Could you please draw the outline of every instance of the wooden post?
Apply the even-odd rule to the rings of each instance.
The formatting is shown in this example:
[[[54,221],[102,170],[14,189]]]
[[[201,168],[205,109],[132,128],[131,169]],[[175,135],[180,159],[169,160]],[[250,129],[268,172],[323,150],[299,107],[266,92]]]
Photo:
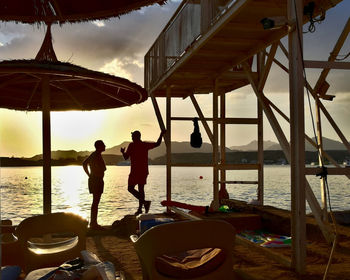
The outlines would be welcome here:
[[[290,32],[288,36],[289,42],[289,69],[290,73],[289,77],[290,95],[290,121],[291,162],[291,216],[292,254],[292,265],[296,272],[301,274],[305,272],[306,267],[305,263],[306,259],[306,219],[305,180],[305,141],[304,137],[305,133],[304,122],[304,82],[302,62],[302,48],[303,4],[301,0],[288,0],[288,20],[296,23],[297,28]]]
[[[51,146],[50,123],[50,96],[49,79],[45,76],[42,80],[42,130],[43,152],[43,213],[47,214],[51,213]]]
[[[258,98],[257,101],[257,106],[258,128],[258,161],[259,165],[258,174],[258,180],[257,199],[260,205],[264,205],[264,157],[263,136],[263,112],[261,103]],[[262,53],[258,53],[260,54],[257,54],[257,70],[259,77],[259,81],[263,81],[261,75],[263,70],[264,60],[264,56]]]
[[[166,186],[166,190],[167,190],[166,194],[166,198],[169,202],[171,199],[171,90],[170,86],[167,86],[166,91],[166,123],[167,131],[166,136],[167,134],[166,141],[166,148],[167,160],[166,179],[167,179]]]
[[[218,104],[219,88],[218,83],[216,78],[214,82],[213,103],[213,200],[211,204],[211,208],[214,210],[218,210],[219,206],[218,185],[218,160],[219,162],[218,153]]]
[[[220,163],[223,165],[227,164],[226,163],[226,125],[224,122],[220,122],[220,152],[221,158]],[[226,93],[222,92],[220,96],[220,119],[222,120],[226,118]],[[219,199],[224,198],[229,199],[228,194],[226,188],[226,184],[224,183],[220,183],[220,195]],[[226,181],[226,170],[224,169],[220,169],[220,181],[222,182]]]
[[[321,120],[320,109],[318,105],[318,101],[316,99],[316,107],[315,109],[316,113],[317,133],[318,152],[319,160],[319,166],[323,166],[323,148],[322,131]],[[322,217],[324,221],[328,221],[327,204],[327,194],[325,186],[325,179],[326,178],[322,177],[320,178],[320,182],[321,194],[323,215]]]

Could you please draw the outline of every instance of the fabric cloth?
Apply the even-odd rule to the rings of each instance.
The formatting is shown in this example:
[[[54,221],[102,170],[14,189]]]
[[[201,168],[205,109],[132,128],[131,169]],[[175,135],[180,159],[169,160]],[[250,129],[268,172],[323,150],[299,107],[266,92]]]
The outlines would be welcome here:
[[[148,166],[148,151],[156,147],[156,143],[152,143],[140,141],[130,143],[125,154],[130,157],[131,165],[131,170],[129,176],[128,185],[146,184],[146,180],[149,173]]]
[[[185,279],[203,276],[213,271],[221,265],[225,259],[225,254],[222,249],[216,248],[204,248],[202,249],[198,249],[190,250],[183,252],[175,254],[169,254],[160,256],[156,258],[155,263],[156,269],[162,274],[169,277],[174,278]]]

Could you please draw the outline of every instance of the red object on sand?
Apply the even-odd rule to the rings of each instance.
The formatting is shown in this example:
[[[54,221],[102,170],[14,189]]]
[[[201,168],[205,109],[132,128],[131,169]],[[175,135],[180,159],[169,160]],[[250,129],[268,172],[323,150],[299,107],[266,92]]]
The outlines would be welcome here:
[[[207,206],[200,206],[183,203],[175,201],[169,201],[165,200],[161,202],[162,207],[163,206],[167,206],[171,207],[172,206],[176,207],[193,211],[201,214],[209,212],[209,207]]]

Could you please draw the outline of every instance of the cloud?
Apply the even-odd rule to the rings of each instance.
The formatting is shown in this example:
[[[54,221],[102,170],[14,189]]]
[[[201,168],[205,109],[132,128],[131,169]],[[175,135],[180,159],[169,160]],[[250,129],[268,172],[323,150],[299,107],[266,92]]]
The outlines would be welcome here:
[[[128,58],[130,57],[126,57],[121,59],[116,58],[110,62],[107,63],[102,67],[98,70],[100,71],[111,74],[117,76],[125,78],[138,83],[139,84],[143,84],[143,80],[139,78],[142,77],[143,73],[143,62],[142,64],[139,60]]]
[[[104,21],[97,21],[75,24],[53,25],[52,29],[53,45],[58,58],[62,61],[66,61],[89,68],[93,70],[97,70],[115,59],[122,60],[126,57],[137,60],[144,56],[179,4],[173,1],[169,1],[165,6],[154,5],[118,18],[114,18]],[[2,52],[1,59],[11,59],[34,58],[39,49],[45,34],[45,27],[41,26],[39,27],[22,24],[8,23],[0,23],[0,42],[5,45],[1,47]]]

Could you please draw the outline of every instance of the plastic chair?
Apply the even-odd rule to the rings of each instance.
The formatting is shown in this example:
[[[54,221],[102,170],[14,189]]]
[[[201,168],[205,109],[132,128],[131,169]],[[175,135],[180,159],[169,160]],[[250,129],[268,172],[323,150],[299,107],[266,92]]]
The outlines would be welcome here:
[[[18,237],[19,249],[19,256],[22,260],[21,265],[23,269],[26,273],[38,268],[53,266],[58,266],[66,261],[80,256],[80,252],[86,248],[86,234],[88,221],[72,213],[53,213],[30,217],[22,221],[16,228],[16,236]]]
[[[155,226],[145,232],[139,237],[135,235],[130,236],[140,261],[144,280],[150,280],[155,279],[160,280],[179,279],[208,280],[233,279],[233,250],[235,238],[235,230],[233,226],[225,221],[217,220],[193,220],[189,221],[182,221],[164,224]],[[183,269],[183,261],[175,262],[173,256],[177,259],[186,252],[186,256],[203,248],[210,248],[220,252],[212,258],[206,256],[202,257],[199,268],[192,265]],[[170,263],[163,263],[166,259],[171,259]],[[194,258],[190,255],[189,259]],[[208,260],[207,263],[202,260]]]

